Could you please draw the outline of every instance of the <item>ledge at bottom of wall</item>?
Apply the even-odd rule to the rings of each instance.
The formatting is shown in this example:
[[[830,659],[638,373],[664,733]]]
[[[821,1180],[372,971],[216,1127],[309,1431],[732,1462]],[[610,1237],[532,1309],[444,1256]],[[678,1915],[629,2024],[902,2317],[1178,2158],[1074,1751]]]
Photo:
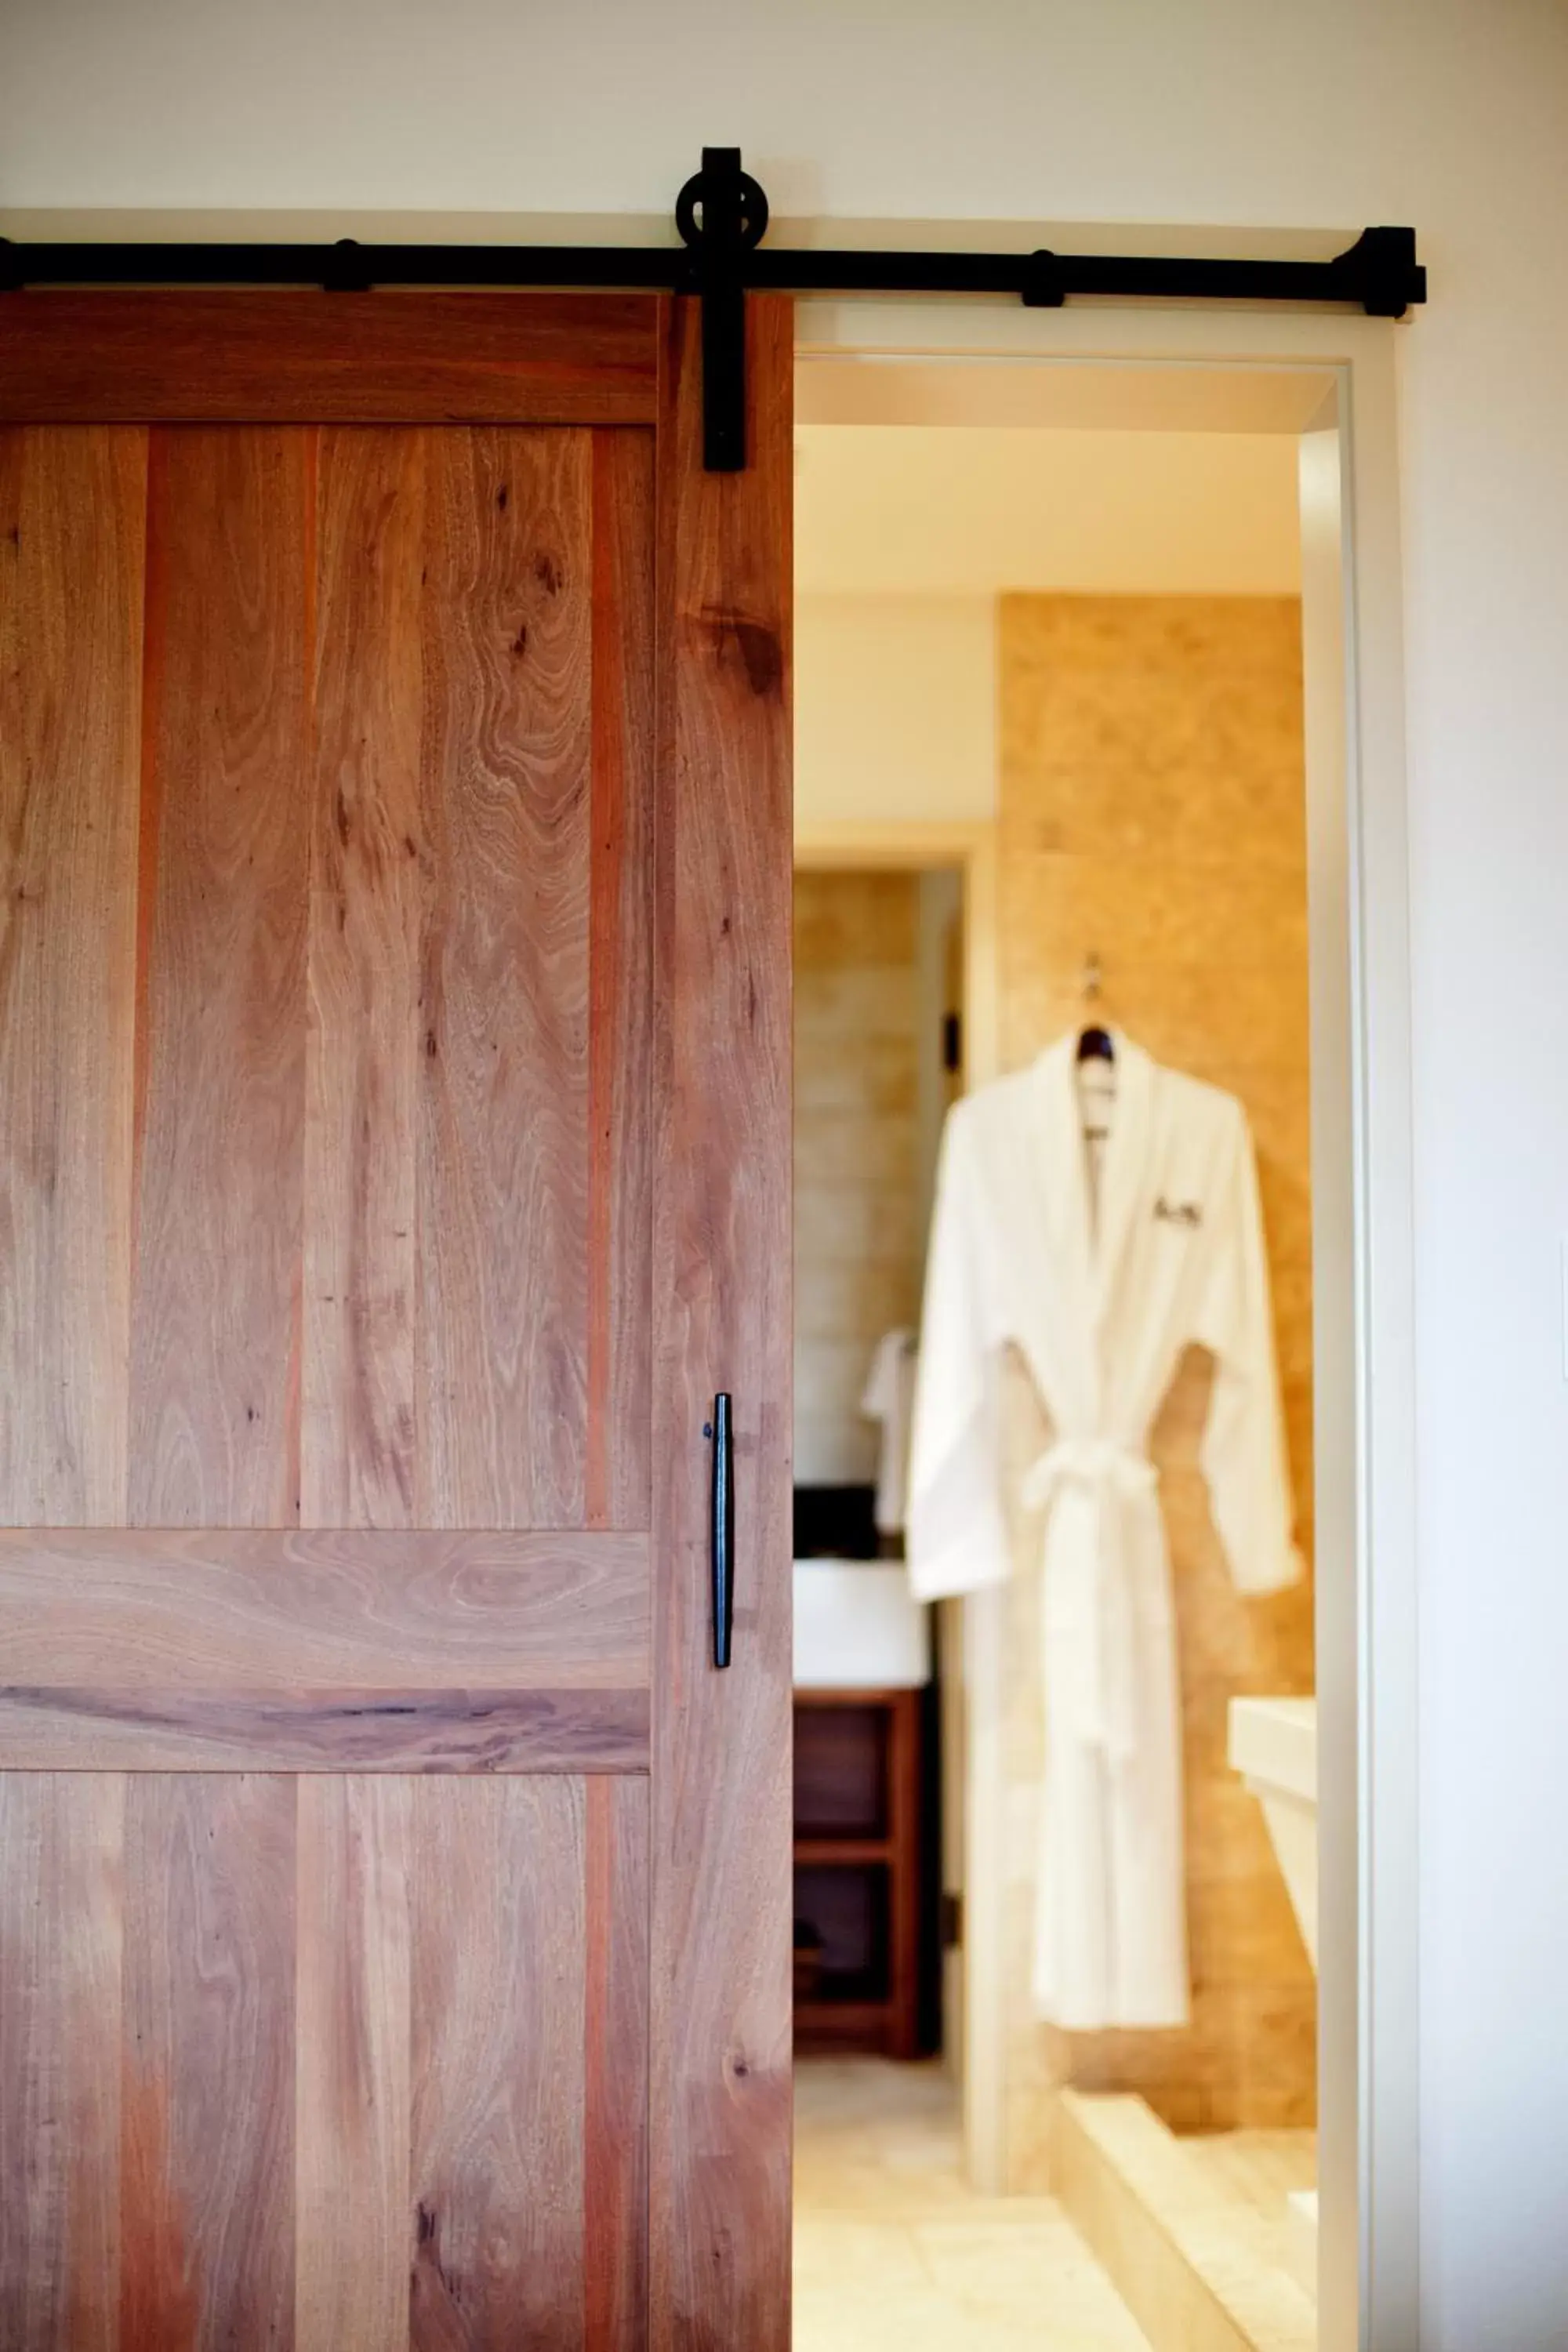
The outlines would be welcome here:
[[[1066,2089],[1060,2095],[1052,2149],[1055,2191],[1146,2335],[1153,2352],[1313,2352],[1317,2340],[1316,2299],[1303,2250],[1302,2197],[1315,2177],[1312,2133],[1245,2132],[1179,2137],[1136,2095],[1090,2095]]]

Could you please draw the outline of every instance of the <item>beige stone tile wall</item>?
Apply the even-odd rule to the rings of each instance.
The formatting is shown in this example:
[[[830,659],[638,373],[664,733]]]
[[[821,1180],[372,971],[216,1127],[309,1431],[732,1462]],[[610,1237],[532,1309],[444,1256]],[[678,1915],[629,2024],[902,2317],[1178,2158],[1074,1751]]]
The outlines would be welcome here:
[[[910,873],[800,871],[795,880],[795,1476],[801,1484],[862,1482],[874,1477],[879,1436],[858,1410],[875,1343],[889,1328],[918,1322],[924,1238],[919,1229],[918,877]]]
[[[1226,1087],[1247,1103],[1258,1150],[1299,1530],[1310,1558],[1312,1467],[1306,898],[1300,621],[1297,600],[1014,596],[1001,604],[1000,950],[1004,1059],[1014,1067],[1085,1017],[1080,982],[1087,956],[1098,954],[1104,975],[1103,1012],[1162,1060]],[[1022,2189],[1046,2180],[1052,2085],[1141,2092],[1175,2129],[1292,2127],[1314,2121],[1315,1982],[1258,1808],[1226,1764],[1226,1705],[1233,1692],[1310,1690],[1313,1678],[1310,1589],[1244,1603],[1228,1582],[1196,1464],[1210,1367],[1195,1355],[1184,1368],[1155,1432],[1177,1586],[1184,1700],[1188,1889],[1194,1987],[1193,2025],[1184,2032],[1068,2037],[1029,2015],[1030,1840],[1041,1753],[1030,1531],[1019,1529],[1021,1574],[1012,1585],[1007,1748],[1013,1866],[1008,1943],[1010,2186]],[[1013,1402],[1019,1451],[1037,1445],[1034,1402],[1017,1373]]]

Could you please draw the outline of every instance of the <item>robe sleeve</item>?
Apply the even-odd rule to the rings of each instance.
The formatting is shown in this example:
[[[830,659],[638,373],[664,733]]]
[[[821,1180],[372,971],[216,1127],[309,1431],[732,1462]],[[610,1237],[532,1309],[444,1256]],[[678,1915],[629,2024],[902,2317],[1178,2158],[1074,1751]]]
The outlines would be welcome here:
[[[1214,1354],[1217,1364],[1208,1419],[1200,1451],[1215,1520],[1234,1582],[1244,1594],[1263,1594],[1282,1589],[1302,1574],[1302,1563],[1293,1543],[1293,1516],[1256,1157],[1246,1114],[1237,1103],[1214,1201],[1210,1261],[1197,1337]]]
[[[905,1551],[912,1587],[921,1600],[958,1595],[1005,1580],[1012,1566],[1002,1491],[999,1352],[991,1340],[987,1310],[985,1201],[973,1155],[967,1105],[960,1103],[950,1112],[943,1132],[929,1250],[913,1422]]]

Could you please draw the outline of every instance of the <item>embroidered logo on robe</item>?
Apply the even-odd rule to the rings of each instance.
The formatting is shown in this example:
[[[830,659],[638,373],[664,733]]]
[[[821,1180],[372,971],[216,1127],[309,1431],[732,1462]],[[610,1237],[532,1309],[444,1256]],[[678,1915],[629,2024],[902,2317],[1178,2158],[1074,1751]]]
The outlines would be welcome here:
[[[1189,1229],[1199,1227],[1203,1221],[1202,1207],[1194,1202],[1172,1202],[1161,1194],[1154,1204],[1153,1214],[1156,1220]]]

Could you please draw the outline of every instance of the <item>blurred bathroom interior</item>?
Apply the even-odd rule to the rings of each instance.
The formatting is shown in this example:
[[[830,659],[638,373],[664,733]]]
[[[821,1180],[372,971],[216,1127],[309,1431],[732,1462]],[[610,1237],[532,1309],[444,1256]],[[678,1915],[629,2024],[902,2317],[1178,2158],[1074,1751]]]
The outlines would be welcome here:
[[[871,2352],[961,2338],[974,2347],[1300,2347],[1316,2343],[1315,1719],[1312,1612],[1312,1305],[1300,552],[1295,439],[1286,433],[1061,425],[877,425],[818,420],[806,400],[797,431],[795,1284],[796,2352]]]

